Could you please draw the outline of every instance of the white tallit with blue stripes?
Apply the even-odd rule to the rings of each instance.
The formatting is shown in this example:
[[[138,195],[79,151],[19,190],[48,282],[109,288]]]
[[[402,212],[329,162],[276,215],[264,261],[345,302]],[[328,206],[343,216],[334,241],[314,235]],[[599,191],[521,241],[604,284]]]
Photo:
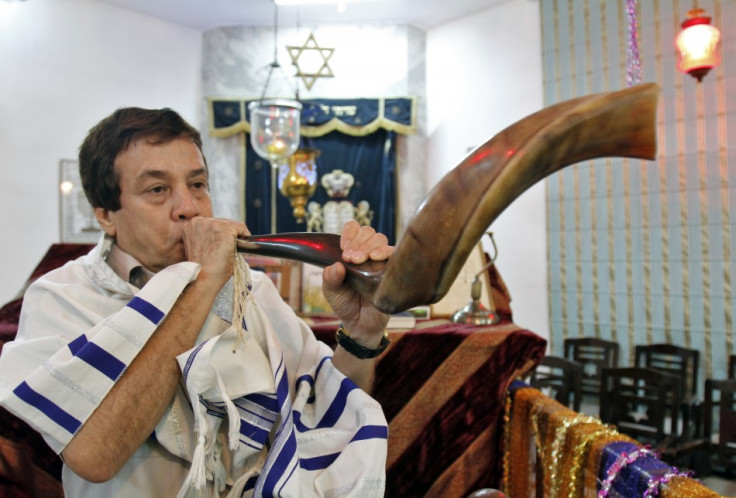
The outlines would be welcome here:
[[[332,365],[331,352],[287,307],[267,278],[256,271],[248,285],[240,322],[245,330],[223,324],[211,338],[204,335],[196,347],[179,357],[187,396],[180,390],[155,430],[155,442],[180,458],[189,471],[185,481],[168,496],[282,496],[286,497],[339,496],[384,496],[387,425],[380,406]],[[123,373],[168,312],[185,286],[197,276],[198,265],[182,262],[159,272],[142,290],[92,328],[74,336],[13,387],[2,391],[2,405],[41,432],[54,450],[60,453]],[[6,344],[0,364],[0,375],[15,363],[39,361],[45,354],[33,348],[34,339],[21,337],[17,344]],[[87,258],[79,264],[88,276],[97,271]],[[120,293],[99,296],[93,299],[120,301]],[[72,334],[80,325],[65,327],[64,333]],[[228,435],[224,448],[218,435],[223,432]],[[47,305],[55,310],[53,295]],[[213,315],[207,321],[222,321]],[[40,350],[53,349],[47,343]]]

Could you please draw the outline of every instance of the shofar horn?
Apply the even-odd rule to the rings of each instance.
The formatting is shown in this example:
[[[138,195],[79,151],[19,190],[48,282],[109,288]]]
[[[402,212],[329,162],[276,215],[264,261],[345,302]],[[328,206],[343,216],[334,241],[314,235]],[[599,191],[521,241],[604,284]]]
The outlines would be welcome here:
[[[388,262],[368,262],[362,265],[346,265],[350,284],[384,313],[394,313],[416,306],[437,302],[446,294],[469,255],[489,226],[508,205],[535,183],[564,167],[581,161],[610,156],[654,159],[656,151],[656,114],[658,87],[654,84],[645,84],[619,91],[581,97],[548,107],[515,123],[472,152],[456,167],[443,177],[418,208]],[[292,233],[248,237],[238,242],[238,250],[293,259],[324,266],[340,261],[339,236],[333,234]]]

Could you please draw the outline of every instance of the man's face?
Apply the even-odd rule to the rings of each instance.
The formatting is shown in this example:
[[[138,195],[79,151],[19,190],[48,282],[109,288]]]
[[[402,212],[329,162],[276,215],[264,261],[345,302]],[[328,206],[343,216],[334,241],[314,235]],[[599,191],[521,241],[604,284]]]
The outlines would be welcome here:
[[[95,215],[107,234],[115,237],[120,248],[135,258],[147,269],[156,272],[167,266],[185,260],[186,256],[182,239],[183,227],[194,216],[212,217],[212,207],[208,187],[208,177],[203,157],[194,143],[189,138],[180,138],[161,144],[151,144],[144,138],[131,143],[129,147],[115,159],[115,169],[119,177],[121,207],[117,212],[95,207]]]

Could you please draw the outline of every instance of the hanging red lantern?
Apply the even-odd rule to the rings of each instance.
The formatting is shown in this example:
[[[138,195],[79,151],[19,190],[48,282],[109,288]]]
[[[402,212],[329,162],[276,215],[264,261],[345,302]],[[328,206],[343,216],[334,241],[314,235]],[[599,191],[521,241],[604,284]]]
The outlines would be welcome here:
[[[678,69],[684,73],[690,74],[699,81],[714,67],[720,63],[720,55],[719,51],[720,33],[718,29],[710,24],[711,18],[701,9],[696,7],[689,12],[688,17],[681,25],[683,29],[676,37],[676,46],[678,50]]]

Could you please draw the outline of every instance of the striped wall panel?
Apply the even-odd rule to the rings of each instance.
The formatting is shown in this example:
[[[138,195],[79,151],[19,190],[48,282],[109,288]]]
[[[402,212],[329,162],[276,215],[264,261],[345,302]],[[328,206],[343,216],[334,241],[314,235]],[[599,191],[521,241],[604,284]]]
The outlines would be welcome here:
[[[669,342],[701,350],[703,376],[725,378],[727,355],[736,353],[734,339],[732,274],[736,263],[736,218],[731,207],[736,206],[736,2],[729,0],[702,0],[698,1],[722,32],[722,63],[698,84],[694,78],[677,72],[674,39],[693,4],[686,0],[643,0],[637,1],[638,42],[644,82],[657,82],[662,90],[658,120],[659,152],[655,162],[612,158],[577,164],[546,179],[551,353],[561,355],[565,337],[592,336],[616,340],[621,344],[621,364],[630,364],[635,344]],[[590,93],[620,89],[627,86],[629,26],[625,0],[541,0],[545,106]]]

